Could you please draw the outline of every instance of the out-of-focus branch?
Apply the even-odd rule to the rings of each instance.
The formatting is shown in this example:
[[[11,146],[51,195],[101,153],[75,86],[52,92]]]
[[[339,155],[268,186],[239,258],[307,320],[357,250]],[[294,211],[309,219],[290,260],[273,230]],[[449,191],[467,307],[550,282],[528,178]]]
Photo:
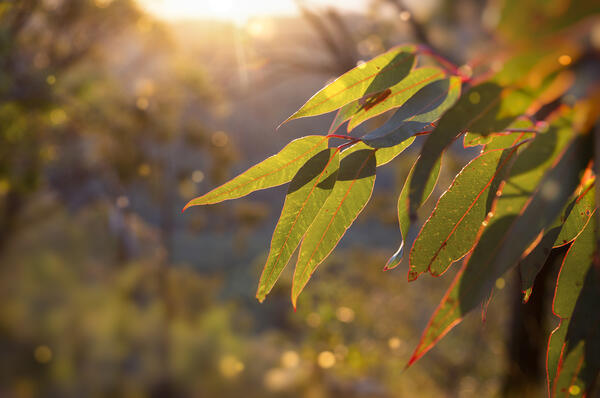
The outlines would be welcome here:
[[[296,3],[302,15],[312,27],[319,37],[335,63],[335,74],[341,74],[356,66],[357,59],[356,46],[349,31],[341,17],[335,10],[330,9],[324,16],[314,12],[304,5],[301,0],[296,0]],[[343,41],[343,45],[339,42],[338,38]]]
[[[409,14],[407,21],[410,25],[414,35],[416,39],[427,47],[433,52],[438,54],[454,63],[454,59],[451,56],[435,46],[431,41],[424,25],[415,18],[413,12],[406,5],[403,0],[388,0],[388,2],[395,6],[400,14],[405,13]]]
[[[414,17],[414,15],[410,9],[405,5],[403,0],[387,0],[396,7],[399,13],[409,13],[410,16],[407,21],[410,25],[417,40],[431,48],[434,48],[423,25],[418,21]]]

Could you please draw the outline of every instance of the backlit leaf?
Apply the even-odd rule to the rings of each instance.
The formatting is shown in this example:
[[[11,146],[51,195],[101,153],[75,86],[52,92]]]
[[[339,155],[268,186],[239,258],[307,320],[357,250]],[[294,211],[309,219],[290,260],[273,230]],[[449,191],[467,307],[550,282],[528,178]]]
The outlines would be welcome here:
[[[426,86],[419,91],[399,108],[391,118],[382,126],[363,136],[363,140],[369,145],[376,148],[382,148],[395,145],[401,142],[417,133],[432,128],[431,124],[439,119],[441,115],[453,105],[458,99],[460,95],[461,85],[460,79],[456,77],[452,77],[447,79],[439,80]]]
[[[226,183],[204,195],[192,200],[185,206],[184,210],[191,206],[212,204],[245,196],[255,191],[280,185],[289,182],[306,161],[318,153],[326,149],[328,145],[328,139],[323,136],[306,136],[293,141],[286,146],[278,153],[268,158]]]
[[[597,307],[600,302],[600,291],[598,287],[600,276],[598,268],[593,266],[595,256],[598,250],[596,239],[596,219],[591,217],[585,228],[575,241],[565,257],[558,276],[553,305],[553,313],[560,318],[560,324],[553,332],[549,340],[547,358],[548,384],[550,397],[563,396],[584,397],[598,380],[600,369],[600,341],[598,337],[600,330],[600,312]]]
[[[460,300],[466,308],[479,302],[491,289],[496,280],[519,261],[522,254],[542,231],[551,225],[558,216],[579,184],[580,173],[584,171],[591,156],[589,137],[584,135],[578,135],[572,141],[561,156],[559,161],[544,177],[533,195],[519,215],[511,224],[509,228],[492,250],[488,250],[485,261],[480,261],[479,257],[475,257],[477,246],[463,276],[463,287],[460,293]]]
[[[386,148],[380,148],[375,151],[376,166],[379,167],[388,163],[398,156],[400,154],[414,142],[415,138],[412,137],[394,146]],[[374,149],[367,145],[363,142],[359,142],[342,152],[344,156],[346,156],[353,152],[361,150],[370,150]]]
[[[358,111],[352,117],[348,126],[348,132],[365,121],[371,118],[381,114],[391,109],[399,107],[403,104],[416,93],[425,86],[443,78],[445,74],[441,69],[433,67],[422,67],[414,70],[401,81],[387,90],[380,93],[369,98],[365,101],[359,101],[362,103]]]
[[[518,119],[507,128],[511,129],[511,132],[507,132],[493,133],[486,136],[469,132],[464,135],[463,141],[464,147],[470,147],[482,145],[485,145],[484,150],[485,151],[508,148],[523,140],[533,137],[535,133],[528,131],[534,129],[534,125],[529,119]],[[525,131],[517,131],[522,128]]]
[[[482,226],[477,245],[464,261],[464,265],[436,310],[424,332],[422,338],[411,359],[411,363],[417,360],[451,329],[460,322],[464,315],[478,306],[481,302],[481,298],[465,297],[460,294],[465,290],[465,283],[482,283],[465,281],[464,274],[467,266],[485,268],[487,264],[508,230],[527,202],[529,198],[548,169],[562,152],[572,133],[570,126],[570,118],[560,118],[546,133],[540,134],[530,143],[519,152],[509,172],[509,176],[503,186],[501,195],[496,200],[492,208],[493,216],[486,219],[487,226]],[[487,275],[483,272],[482,279]]]
[[[273,234],[270,252],[261,276],[256,297],[262,302],[273,286],[295,250],[299,244],[303,236],[332,190],[335,183],[339,166],[339,150],[331,148],[322,151],[309,160],[298,172],[291,181],[280,218]]]
[[[387,262],[384,268],[384,270],[394,269],[402,261],[405,244],[408,238],[411,225],[408,210],[408,189],[414,168],[414,164],[407,177],[402,190],[399,196],[397,205],[398,209],[398,217],[402,240],[398,249]],[[427,200],[433,191],[439,177],[442,157],[441,156],[430,175],[422,200],[420,204],[421,205]]]
[[[401,46],[393,49],[377,57],[350,70],[322,89],[311,98],[295,113],[284,122],[299,118],[318,115],[330,112],[364,96],[382,91],[396,84],[409,74],[415,64],[415,46]]]
[[[365,206],[371,196],[375,180],[376,162],[374,150],[362,149],[343,154],[335,186],[306,233],[300,249],[292,283],[292,302],[295,308],[298,296],[319,264],[328,256]]]
[[[527,302],[531,294],[535,278],[545,264],[553,247],[558,247],[567,244],[576,238],[587,223],[595,207],[594,192],[594,184],[588,184],[581,193],[573,198],[560,216],[544,235],[540,241],[535,247],[525,258],[520,261],[519,266],[522,289],[524,296],[523,300]]]
[[[442,116],[436,128],[427,138],[423,146],[420,157],[416,165],[409,193],[410,209],[411,216],[416,216],[416,205],[422,195],[428,177],[441,153],[461,134],[467,130],[478,134],[485,135],[495,132],[503,131],[509,124],[527,108],[530,98],[521,92],[505,89],[494,83],[490,82],[481,84],[472,88],[459,99],[457,103]]]
[[[413,280],[423,272],[428,271],[435,276],[441,275],[454,262],[460,259],[470,251],[474,244],[479,229],[489,213],[499,185],[505,174],[516,151],[515,148],[507,151],[497,150],[487,152],[474,159],[457,175],[449,189],[441,196],[432,214],[423,227],[411,250],[409,280]]]

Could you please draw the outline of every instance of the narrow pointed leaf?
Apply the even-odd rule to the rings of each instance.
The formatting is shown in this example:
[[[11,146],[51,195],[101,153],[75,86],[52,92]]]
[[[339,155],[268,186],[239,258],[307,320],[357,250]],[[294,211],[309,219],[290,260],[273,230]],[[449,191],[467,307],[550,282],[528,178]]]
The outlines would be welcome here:
[[[598,255],[595,232],[596,228],[595,218],[592,217],[567,253],[558,276],[553,305],[553,313],[560,318],[560,324],[553,332],[549,340],[547,358],[548,384],[550,397],[568,396],[585,397],[598,380],[600,369],[600,342],[598,338],[600,331],[600,312],[597,307],[600,300],[600,271],[594,265],[594,257]]]
[[[581,193],[573,198],[560,216],[544,235],[541,240],[529,254],[519,262],[519,267],[521,278],[522,291],[524,292],[524,302],[527,302],[531,294],[535,278],[545,264],[553,247],[558,247],[569,243],[575,239],[587,223],[595,207],[593,183],[587,185]]]
[[[574,240],[583,229],[587,223],[590,216],[596,206],[595,193],[595,182],[593,182],[586,186],[581,194],[577,198],[573,207],[562,225],[560,232],[555,242],[553,247],[558,247],[569,243]]]
[[[432,128],[431,124],[439,119],[444,112],[454,105],[460,96],[461,82],[457,76],[436,81],[422,88],[399,108],[391,118],[382,126],[362,137],[369,146],[377,148],[392,146],[412,136],[417,133]]]
[[[332,190],[335,183],[339,166],[339,149],[330,148],[320,152],[308,161],[298,172],[291,181],[280,218],[273,234],[270,252],[261,276],[256,296],[261,303],[272,288],[300,242],[303,236]]]
[[[578,135],[572,141],[561,156],[558,162],[545,176],[524,209],[514,221],[502,238],[491,252],[486,262],[470,262],[466,269],[463,277],[464,281],[460,294],[461,303],[465,303],[465,308],[471,303],[477,303],[488,293],[497,279],[518,262],[522,254],[542,231],[551,225],[558,216],[579,184],[580,173],[584,171],[591,155],[589,136],[583,135]]]
[[[402,240],[398,249],[385,265],[384,270],[392,269],[399,265],[403,257],[405,243],[408,238],[411,225],[408,210],[408,191],[414,168],[414,164],[407,177],[398,199],[398,217]],[[420,204],[421,205],[427,200],[433,191],[439,177],[442,157],[441,156],[430,175],[422,200]]]
[[[303,117],[313,116],[330,112],[364,96],[382,91],[396,84],[409,74],[415,64],[415,46],[401,46],[393,49],[377,57],[350,70],[322,89],[311,98],[295,113],[284,122]]]
[[[286,146],[278,153],[257,164],[228,182],[200,197],[193,199],[185,206],[184,210],[191,206],[212,204],[245,196],[255,191],[273,187],[289,182],[307,160],[328,147],[328,139],[323,136],[307,136],[293,141]]]
[[[505,132],[492,133],[486,136],[470,132],[468,132],[464,135],[463,142],[465,148],[475,146],[484,145],[484,151],[507,148],[515,145],[515,141],[520,142],[521,140],[528,139],[534,136],[536,134],[529,131],[518,132],[518,129],[531,130],[535,128],[534,124],[529,119],[518,119],[507,128],[515,131],[509,133]]]
[[[371,196],[375,180],[376,162],[374,150],[365,149],[352,152],[342,157],[336,183],[332,191],[306,233],[300,249],[292,283],[292,301],[295,308],[298,296],[319,264],[328,256],[365,206]]]
[[[416,348],[406,367],[410,366],[424,355],[456,325],[461,321],[464,315],[459,304],[458,297],[462,281],[462,277],[466,264],[466,260],[465,263],[455,276],[451,284],[448,289],[427,325]]]
[[[487,135],[493,132],[503,131],[518,116],[527,108],[531,98],[522,92],[505,89],[495,83],[489,82],[474,87],[459,99],[457,103],[442,116],[436,128],[427,138],[423,146],[419,160],[416,166],[409,193],[409,200],[416,204],[422,195],[428,177],[441,153],[461,134],[466,130],[483,135]],[[410,204],[410,216],[416,216],[416,205]]]
[[[456,177],[450,187],[440,198],[432,214],[423,227],[411,250],[410,261],[409,280],[415,280],[419,274],[428,271],[435,276],[441,275],[454,262],[466,255],[474,246],[478,231],[491,209],[491,205],[496,196],[496,192],[505,174],[516,151],[516,148],[509,150],[496,150],[485,153],[479,156],[466,165]]]
[[[421,89],[431,83],[444,78],[445,74],[441,69],[434,67],[422,67],[414,70],[403,79],[402,81],[377,95],[371,97],[362,103],[360,108],[352,117],[347,128],[350,131],[365,121],[383,113],[391,109],[399,107]]]
[[[392,147],[376,149],[375,154],[376,162],[376,166],[379,167],[388,163],[394,159],[399,155],[413,143],[416,138],[412,137]],[[363,142],[359,142],[342,152],[344,156],[346,156],[353,152],[361,150],[374,150]]]
[[[524,206],[546,172],[562,152],[572,133],[570,126],[570,118],[561,118],[545,133],[539,135],[519,152],[509,172],[509,176],[503,185],[501,194],[492,206],[493,215],[485,220],[488,226],[481,226],[475,249],[464,259],[464,264],[430,321],[423,334],[422,338],[411,359],[411,363],[417,360],[426,352],[450,330],[461,321],[468,312],[478,307],[482,300],[461,296],[466,283],[481,283],[465,281],[464,276],[467,266],[485,268],[497,247]],[[487,294],[492,289],[486,289]]]
[[[350,103],[346,105],[339,109],[329,129],[328,133],[331,134],[335,133],[339,128],[342,125],[352,117],[361,107],[361,105],[358,100]]]

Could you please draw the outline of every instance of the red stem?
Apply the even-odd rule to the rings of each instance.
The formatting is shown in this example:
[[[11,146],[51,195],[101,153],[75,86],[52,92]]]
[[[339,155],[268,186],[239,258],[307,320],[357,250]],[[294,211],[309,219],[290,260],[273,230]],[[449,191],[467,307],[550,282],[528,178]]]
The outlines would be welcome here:
[[[349,146],[356,144],[356,143],[362,141],[359,139],[353,138],[353,140],[349,142],[342,145],[338,146],[338,150],[340,150],[340,151]]]
[[[450,61],[438,54],[430,48],[424,45],[420,45],[417,47],[417,51],[423,54],[428,55],[435,59],[439,63],[447,69],[453,74],[466,78],[466,77],[462,76],[457,65],[456,65]]]
[[[357,140],[357,138],[351,136],[345,135],[331,134],[329,134],[325,137],[328,138],[338,138],[353,141],[353,140]]]

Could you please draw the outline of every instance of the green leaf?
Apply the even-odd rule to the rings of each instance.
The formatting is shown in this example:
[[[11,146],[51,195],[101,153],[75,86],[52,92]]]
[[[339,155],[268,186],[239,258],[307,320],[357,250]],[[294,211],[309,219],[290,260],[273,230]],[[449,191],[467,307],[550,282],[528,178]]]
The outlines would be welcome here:
[[[379,167],[388,163],[398,156],[400,154],[414,142],[415,138],[412,137],[392,147],[376,149],[375,154],[376,162],[376,166]],[[363,142],[359,142],[343,151],[343,155],[346,156],[353,152],[361,150],[370,150],[374,149],[367,145]]]
[[[600,370],[600,341],[598,337],[600,330],[600,312],[597,307],[600,302],[600,290],[598,286],[600,279],[600,272],[594,265],[594,257],[599,254],[596,239],[596,219],[591,217],[585,228],[575,241],[565,257],[558,276],[553,305],[553,313],[560,318],[560,324],[553,332],[548,342],[547,364],[549,393],[551,397],[562,396],[585,397],[597,381]]]
[[[500,183],[504,177],[517,148],[509,150],[496,150],[485,153],[470,161],[456,177],[450,187],[440,198],[432,214],[424,225],[411,250],[410,259],[409,281],[417,278],[419,274],[428,271],[434,276],[438,276],[445,272],[452,263],[460,259],[470,251],[476,242],[476,238],[482,223],[486,220]]]
[[[326,149],[328,145],[328,139],[323,136],[307,136],[295,140],[288,144],[281,151],[249,169],[228,182],[204,195],[192,200],[185,206],[184,210],[192,206],[212,204],[245,196],[255,191],[273,187],[289,182],[306,161],[318,153]]]
[[[411,225],[408,210],[408,189],[414,168],[414,164],[408,175],[398,199],[398,217],[402,240],[398,249],[387,262],[384,268],[384,270],[392,269],[399,265],[403,257],[405,242],[408,238]],[[420,205],[422,205],[429,197],[433,191],[439,177],[442,157],[440,157],[431,174],[427,183],[423,197]]]
[[[465,263],[455,276],[451,284],[427,325],[416,348],[408,362],[407,367],[410,366],[424,355],[456,325],[461,321],[464,315],[459,304],[458,297],[461,286],[463,273],[466,266],[466,260]]]
[[[272,238],[270,252],[261,276],[256,296],[259,301],[263,301],[272,288],[321,207],[331,192],[335,183],[339,166],[339,149],[330,148],[320,152],[308,161],[297,173],[291,181],[281,214]]]
[[[416,165],[413,179],[410,186],[409,201],[416,203],[409,206],[411,217],[416,217],[416,205],[423,193],[427,179],[441,153],[463,132],[468,131],[483,135],[487,135],[493,132],[503,131],[509,124],[527,108],[531,98],[520,92],[506,89],[492,82],[487,82],[474,87],[459,99],[457,103],[442,116],[436,128],[427,138],[423,146],[420,157]]]
[[[335,133],[342,124],[347,121],[360,109],[362,105],[361,105],[358,100],[350,103],[346,105],[339,109],[329,129],[328,133],[331,134]]]
[[[484,150],[485,151],[508,148],[523,140],[531,138],[536,134],[529,131],[518,132],[520,131],[514,131],[506,133],[508,132],[495,133],[485,136],[469,132],[464,135],[463,143],[465,148],[474,146],[485,145]],[[522,129],[527,130],[535,129],[533,123],[527,119],[518,119],[508,127],[509,129],[514,130]]]
[[[555,242],[553,247],[558,247],[564,245],[573,241],[582,230],[587,223],[589,218],[595,207],[595,181],[584,187],[582,194],[577,197],[577,198],[573,207],[562,225],[560,232]]]
[[[415,46],[402,46],[393,49],[377,57],[350,70],[322,89],[311,98],[295,113],[286,120],[282,124],[294,119],[318,115],[330,112],[364,96],[382,91],[396,84],[409,74],[415,63]]]
[[[335,186],[308,230],[301,245],[292,283],[292,302],[295,307],[299,295],[317,267],[331,252],[365,206],[371,196],[375,180],[376,162],[374,150],[362,149],[343,154]]]
[[[496,280],[519,261],[522,254],[542,231],[551,225],[558,216],[579,184],[580,173],[582,173],[591,157],[590,142],[589,135],[577,135],[571,142],[560,158],[558,162],[544,177],[535,192],[519,215],[511,224],[502,238],[498,240],[493,250],[487,252],[486,261],[480,261],[475,256],[478,250],[477,246],[463,276],[463,287],[460,293],[460,300],[465,309],[480,302],[491,289]]]
[[[539,135],[520,151],[511,168],[507,179],[503,186],[501,195],[493,205],[493,216],[486,220],[487,226],[482,226],[478,242],[474,249],[464,261],[464,265],[436,310],[424,332],[421,341],[415,351],[410,363],[414,362],[426,352],[450,330],[461,321],[465,314],[478,306],[482,299],[460,295],[470,286],[466,283],[477,284],[481,281],[465,281],[463,277],[467,266],[478,267],[485,269],[494,252],[521,211],[547,170],[554,162],[556,157],[560,155],[572,134],[570,119],[566,118],[561,118],[552,125],[548,132]],[[487,276],[484,270],[482,278]]]
[[[431,124],[435,121],[459,99],[461,87],[461,80],[455,76],[447,79],[439,80],[426,86],[420,90],[400,107],[390,119],[381,127],[363,136],[363,141],[375,148],[382,148],[393,146],[418,133],[431,128]]]
[[[527,302],[530,297],[535,279],[537,275],[545,264],[553,247],[558,247],[567,244],[575,239],[587,223],[595,207],[593,183],[584,187],[583,192],[573,198],[563,211],[561,215],[543,236],[541,240],[525,258],[520,261],[519,266],[522,289],[524,293],[523,301]]]
[[[441,79],[445,77],[445,72],[438,68],[432,67],[422,67],[414,70],[401,81],[397,84],[382,92],[362,102],[361,106],[357,112],[353,115],[348,126],[348,132],[365,121],[383,113],[391,109],[399,107],[403,104],[421,89],[429,84]]]

